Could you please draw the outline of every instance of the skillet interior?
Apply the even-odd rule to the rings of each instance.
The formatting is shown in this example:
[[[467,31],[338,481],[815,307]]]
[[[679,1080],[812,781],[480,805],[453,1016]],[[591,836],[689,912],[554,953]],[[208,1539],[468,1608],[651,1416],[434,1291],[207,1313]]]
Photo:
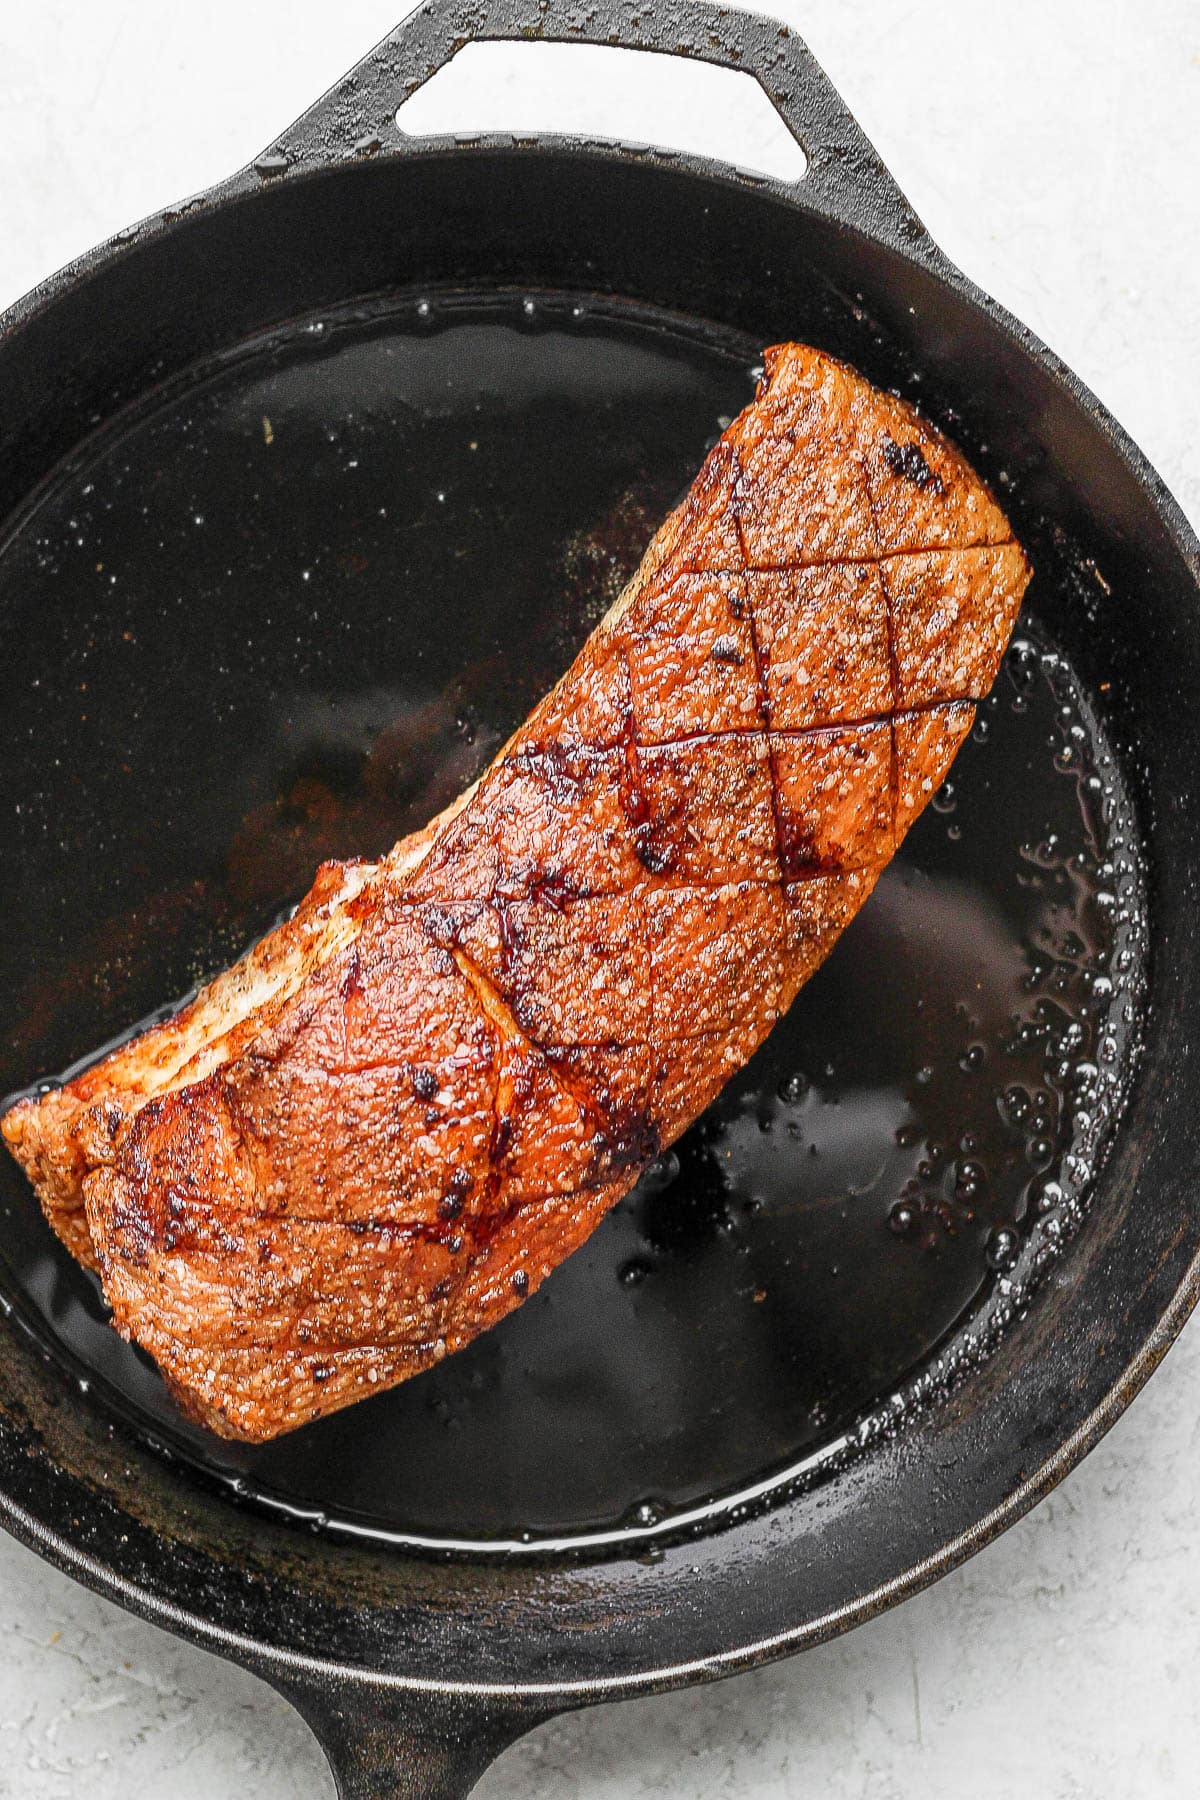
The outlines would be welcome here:
[[[0,954],[0,991],[12,995],[0,1091],[109,1039],[223,962],[297,896],[325,855],[376,854],[449,801],[509,735],[631,573],[644,543],[721,426],[749,395],[761,347],[685,320],[587,296],[400,296],[275,333],[101,433],[77,471],[52,486],[0,554],[0,644],[37,644],[0,727],[0,753],[22,798],[0,903],[12,926]],[[267,1447],[229,1446],[184,1422],[144,1357],[115,1337],[95,1286],[52,1242],[15,1165],[0,1162],[12,1283],[103,1400],[249,1503],[406,1543],[562,1543],[663,1529],[800,1467],[814,1481],[851,1451],[863,1409],[895,1408],[936,1345],[944,1365],[1056,1250],[1112,1126],[1130,1064],[1141,945],[1132,809],[1059,654],[1037,645],[1059,607],[1054,551],[1042,548],[1016,647],[953,776],[836,955],[745,1071],[550,1286],[503,1327],[423,1378]]]
[[[997,1525],[993,1512],[1081,1451],[1094,1409],[1147,1372],[1171,1306],[1187,1308],[1196,1242],[1194,1084],[1184,1033],[1194,951],[1186,935],[1198,749],[1186,727],[1200,659],[1194,623],[1195,572],[1112,440],[1065,381],[1030,357],[1006,326],[902,257],[763,194],[669,170],[565,153],[528,159],[493,151],[362,167],[227,198],[53,296],[0,345],[0,376],[9,395],[0,469],[5,504],[14,508],[94,423],[181,367],[279,319],[422,283],[604,290],[702,317],[761,341],[799,335],[849,357],[879,382],[902,385],[918,370],[933,409],[1014,476],[1018,530],[1045,519],[1066,572],[1058,627],[1089,682],[1109,681],[1107,730],[1121,749],[1150,838],[1156,976],[1143,1077],[1105,1173],[1094,1217],[1029,1315],[947,1402],[810,1493],[643,1563],[623,1555],[528,1565],[422,1560],[316,1541],[232,1509],[147,1453],[103,1407],[63,1395],[62,1379],[16,1331],[3,1344],[1,1472],[24,1511],[17,1528],[63,1532],[50,1551],[69,1561],[89,1546],[139,1605],[181,1607],[195,1633],[242,1632],[248,1658],[258,1646],[428,1679],[556,1687],[676,1678],[850,1623],[894,1584],[928,1578]],[[481,1613],[512,1629],[478,1633]]]

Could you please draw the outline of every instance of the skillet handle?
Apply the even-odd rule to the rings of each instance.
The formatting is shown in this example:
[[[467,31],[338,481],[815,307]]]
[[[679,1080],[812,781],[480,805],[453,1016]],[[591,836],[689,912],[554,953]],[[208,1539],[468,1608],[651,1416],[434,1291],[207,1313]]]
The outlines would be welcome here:
[[[296,1707],[317,1738],[333,1772],[338,1800],[465,1800],[490,1764],[524,1733],[551,1716],[550,1710],[510,1702],[352,1685],[335,1685],[326,1681],[286,1678],[260,1670],[281,1695]]]
[[[262,180],[336,164],[354,156],[406,154],[414,144],[395,124],[395,111],[470,41],[529,40],[588,43],[678,55],[753,75],[807,156],[807,174],[796,184],[729,171],[732,178],[773,189],[781,196],[931,262],[940,255],[896,183],[804,41],[779,20],[699,0],[482,0],[426,0],[288,129],[252,166]],[[673,163],[686,165],[688,157],[674,155]]]

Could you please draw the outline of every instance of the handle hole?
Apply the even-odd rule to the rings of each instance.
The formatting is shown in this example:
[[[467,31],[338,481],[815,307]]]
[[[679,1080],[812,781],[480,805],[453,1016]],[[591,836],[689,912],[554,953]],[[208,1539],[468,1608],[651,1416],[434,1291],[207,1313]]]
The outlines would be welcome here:
[[[521,137],[553,132],[589,139],[606,138],[711,156],[750,172],[796,183],[806,173],[807,157],[752,74],[669,54],[579,43],[479,41],[468,44],[399,107],[397,126],[409,135],[470,137],[495,132]]]

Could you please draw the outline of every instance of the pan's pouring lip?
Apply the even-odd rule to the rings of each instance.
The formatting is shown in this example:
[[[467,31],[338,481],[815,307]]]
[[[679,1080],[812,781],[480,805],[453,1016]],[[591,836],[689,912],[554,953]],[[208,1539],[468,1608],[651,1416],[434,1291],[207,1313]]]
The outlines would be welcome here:
[[[1042,1464],[986,1514],[935,1551],[861,1595],[802,1624],[704,1656],[630,1672],[591,1678],[513,1683],[440,1679],[390,1672],[288,1650],[219,1625],[124,1576],[40,1522],[6,1494],[0,1494],[0,1521],[22,1542],[85,1585],[143,1617],[250,1668],[264,1678],[286,1687],[288,1682],[320,1680],[349,1683],[383,1693],[501,1701],[567,1700],[578,1704],[667,1689],[731,1675],[830,1640],[916,1594],[972,1557],[1045,1498],[1115,1424],[1161,1363],[1200,1299],[1200,1250],[1192,1258],[1167,1307],[1129,1365],[1089,1414]]]

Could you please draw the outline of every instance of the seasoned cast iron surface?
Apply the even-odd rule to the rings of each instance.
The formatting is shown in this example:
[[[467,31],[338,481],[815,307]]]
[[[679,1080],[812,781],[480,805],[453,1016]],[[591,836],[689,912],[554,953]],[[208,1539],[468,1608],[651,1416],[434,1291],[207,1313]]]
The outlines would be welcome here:
[[[4,874],[2,1089],[62,1068],[230,959],[304,888],[323,856],[378,852],[449,799],[502,741],[610,602],[712,439],[750,395],[754,346],[610,307],[544,297],[483,307],[443,301],[308,323],[171,397],[63,476],[0,555],[0,642],[18,680],[0,729],[18,812]],[[554,1280],[506,1325],[420,1381],[263,1451],[234,1450],[181,1426],[152,1371],[109,1331],[93,1284],[55,1247],[15,1169],[2,1169],[9,1285],[30,1317],[125,1411],[189,1458],[305,1515],[457,1539],[637,1527],[809,1457],[840,1455],[846,1426],[897,1388],[977,1302],[995,1308],[1069,1225],[1120,1087],[1138,926],[1129,809],[1089,708],[1052,641],[1055,593],[1047,571],[1035,584],[1004,674],[952,776],[854,928],[753,1063]]]

